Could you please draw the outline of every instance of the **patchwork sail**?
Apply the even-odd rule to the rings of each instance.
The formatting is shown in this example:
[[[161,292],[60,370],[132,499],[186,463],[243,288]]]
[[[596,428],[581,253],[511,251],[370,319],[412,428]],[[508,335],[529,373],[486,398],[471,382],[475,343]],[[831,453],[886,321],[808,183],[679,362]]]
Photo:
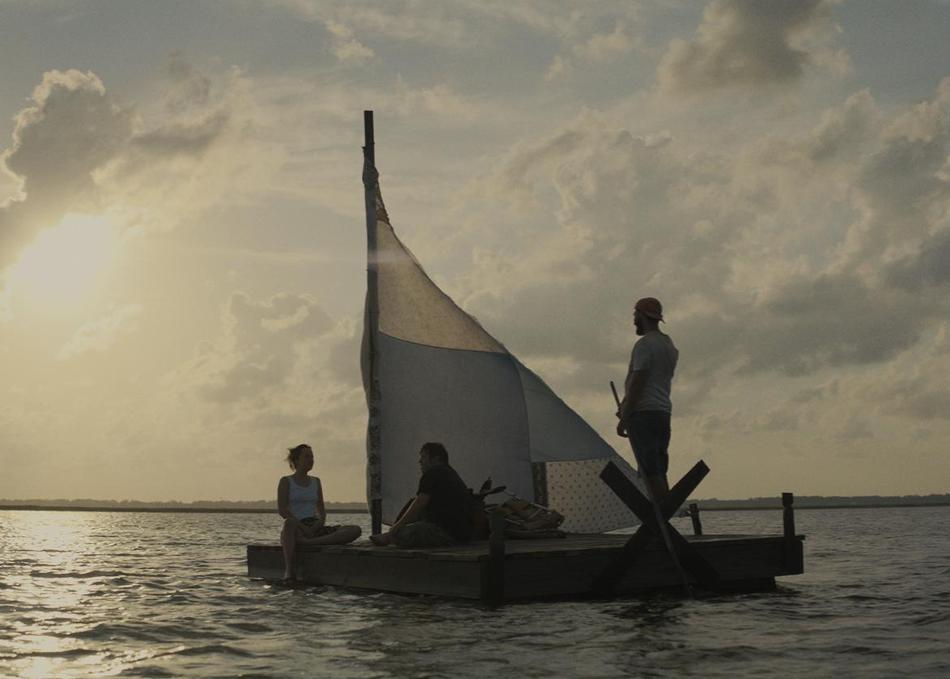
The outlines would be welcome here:
[[[375,519],[391,525],[403,504],[415,494],[419,477],[418,450],[427,441],[443,442],[449,452],[451,464],[470,487],[478,487],[488,476],[520,497],[559,511],[565,518],[563,529],[572,532],[600,532],[637,524],[636,518],[598,477],[608,460],[613,462],[635,480],[637,472],[542,381],[436,285],[394,231],[382,200],[372,149],[372,139],[368,137],[364,170],[368,237],[368,284],[361,365],[369,410],[367,441],[367,493]]]

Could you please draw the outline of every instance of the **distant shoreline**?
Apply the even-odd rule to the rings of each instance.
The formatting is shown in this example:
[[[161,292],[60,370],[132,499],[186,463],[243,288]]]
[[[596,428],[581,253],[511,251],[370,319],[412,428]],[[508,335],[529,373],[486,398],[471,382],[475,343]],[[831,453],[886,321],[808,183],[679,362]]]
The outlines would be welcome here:
[[[154,506],[98,506],[64,505],[8,504],[0,504],[0,511],[9,510],[40,511],[119,512],[130,513],[134,512],[145,513],[199,513],[256,514],[277,514],[276,508],[208,507],[176,507]],[[346,509],[326,508],[327,514],[364,514],[368,513],[366,509]]]
[[[0,504],[0,511],[54,511],[148,513],[213,514],[276,514],[275,508],[239,507],[185,507],[163,506],[104,506],[16,504]],[[830,509],[906,508],[950,506],[950,500],[931,502],[870,503],[848,504],[794,504],[795,510]],[[701,512],[728,511],[773,511],[782,509],[781,504],[755,505],[727,504],[707,506],[700,501],[697,503]],[[365,508],[327,508],[327,514],[369,514]]]

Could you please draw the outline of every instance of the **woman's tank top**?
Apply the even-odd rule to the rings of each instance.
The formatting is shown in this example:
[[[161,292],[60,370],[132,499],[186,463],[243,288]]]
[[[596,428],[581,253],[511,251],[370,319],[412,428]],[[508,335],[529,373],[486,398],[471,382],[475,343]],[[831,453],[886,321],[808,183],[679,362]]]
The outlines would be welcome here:
[[[318,478],[312,477],[307,477],[310,481],[309,485],[305,487],[299,486],[292,476],[288,476],[289,488],[289,508],[294,517],[299,520],[315,516],[315,510],[318,497],[320,490],[320,482]]]

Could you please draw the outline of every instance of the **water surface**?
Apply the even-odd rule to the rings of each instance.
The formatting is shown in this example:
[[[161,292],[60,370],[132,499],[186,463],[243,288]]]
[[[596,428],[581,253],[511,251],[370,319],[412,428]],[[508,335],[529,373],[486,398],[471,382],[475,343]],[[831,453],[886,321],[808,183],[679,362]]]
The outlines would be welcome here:
[[[275,542],[280,523],[276,515],[0,511],[0,676],[31,677],[135,676],[140,677],[497,677],[633,677],[879,676],[948,677],[950,667],[950,507],[798,510],[797,529],[805,534],[805,575],[781,578],[778,591],[761,594],[698,597],[689,601],[666,594],[612,601],[512,604],[493,610],[476,603],[322,588],[284,589],[246,578],[245,545],[249,542]],[[777,511],[705,512],[703,522],[706,533],[781,533],[781,513]],[[333,515],[330,520],[361,524],[367,534],[366,515]],[[688,519],[674,521],[682,532],[690,531]]]

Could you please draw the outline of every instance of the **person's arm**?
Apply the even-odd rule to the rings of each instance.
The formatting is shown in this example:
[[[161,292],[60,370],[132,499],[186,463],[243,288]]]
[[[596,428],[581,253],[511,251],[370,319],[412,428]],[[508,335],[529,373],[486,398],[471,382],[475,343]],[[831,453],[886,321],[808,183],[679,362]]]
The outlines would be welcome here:
[[[326,512],[324,499],[320,479],[315,477],[314,481],[317,485],[317,495],[315,516],[317,520],[317,526],[320,527],[324,526],[326,522]]]
[[[619,418],[617,429],[618,436],[627,437],[626,423],[633,412],[633,408],[644,388],[647,377],[647,371],[642,370],[632,372],[628,381],[626,393],[617,414]]]
[[[634,411],[635,406],[646,384],[648,372],[651,361],[651,354],[650,345],[641,340],[636,343],[632,351],[628,373],[625,382],[625,394],[617,413],[618,419],[617,432],[619,436],[626,437],[627,433],[626,423]]]
[[[430,495],[425,493],[419,493],[397,522],[391,527],[389,532],[393,532],[402,527],[410,523],[417,521],[423,514],[430,500]]]
[[[430,500],[430,495],[425,493],[419,493],[416,496],[403,514],[390,528],[387,532],[378,535],[374,535],[370,538],[373,543],[379,546],[384,546],[392,544],[394,532],[406,525],[417,520],[422,516],[424,511]]]
[[[296,519],[290,511],[289,490],[289,483],[287,477],[282,477],[278,483],[277,496],[277,506],[279,515],[284,519],[296,522]]]

